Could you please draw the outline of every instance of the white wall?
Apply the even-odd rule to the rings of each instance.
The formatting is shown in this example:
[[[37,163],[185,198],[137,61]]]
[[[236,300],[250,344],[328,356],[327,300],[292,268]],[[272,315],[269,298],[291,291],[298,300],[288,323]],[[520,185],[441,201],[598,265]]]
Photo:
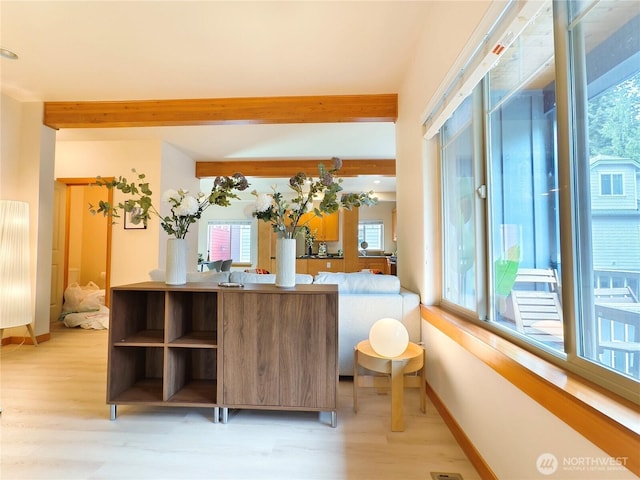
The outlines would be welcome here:
[[[397,182],[398,224],[398,269],[402,285],[419,290],[423,304],[434,304],[439,300],[440,257],[440,211],[439,172],[437,162],[437,139],[424,142],[420,122],[422,112],[489,6],[490,2],[468,1],[464,2],[433,2],[433,9],[412,65],[399,94],[399,117],[396,130],[397,146]],[[606,454],[503,378],[493,370],[432,326],[423,321],[422,337],[427,349],[427,380],[499,479],[517,480],[544,478],[535,468],[537,457],[544,453],[552,453],[562,462],[564,458],[609,458]],[[552,476],[558,479],[584,479],[637,478],[626,470],[606,471],[560,470]]]
[[[195,176],[195,161],[185,154],[171,145],[163,143],[162,148],[160,188],[156,189],[160,196],[168,189],[178,190],[183,189],[195,195],[199,192],[199,181]],[[196,271],[197,267],[198,239],[198,223],[191,226],[186,237],[187,243],[187,271]],[[160,234],[158,240],[158,267],[164,270],[166,265],[166,240],[170,237],[160,227]],[[163,216],[171,214],[168,203],[158,205]]]
[[[161,196],[161,142],[153,140],[145,141],[64,142],[58,142],[56,148],[55,177],[75,178],[116,177],[122,175],[129,181],[135,180],[135,176],[131,171],[134,167],[138,173],[144,173],[153,193],[153,204],[158,206]],[[111,286],[126,284],[149,280],[148,271],[159,267],[159,219],[153,216],[146,229],[123,230],[123,218],[117,219],[112,229]],[[114,203],[124,201],[127,197],[117,190],[114,194]]]
[[[33,322],[35,334],[40,335],[49,332],[49,316],[51,267],[53,184],[53,172],[55,145],[55,131],[42,125],[43,104],[38,102],[22,103],[2,94],[0,120],[1,131],[0,198],[29,202],[31,255]],[[6,336],[25,334],[24,329],[4,332]]]

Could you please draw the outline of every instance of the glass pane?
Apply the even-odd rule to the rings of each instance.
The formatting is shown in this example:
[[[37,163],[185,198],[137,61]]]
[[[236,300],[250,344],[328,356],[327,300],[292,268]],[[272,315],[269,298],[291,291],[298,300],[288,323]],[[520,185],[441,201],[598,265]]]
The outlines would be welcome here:
[[[369,220],[367,221],[359,222],[358,229],[358,244],[363,251],[368,250],[375,250],[384,251],[384,227],[382,221]],[[363,242],[366,242],[366,248],[362,247]]]
[[[475,270],[475,237],[474,192],[471,117],[471,97],[468,97],[445,124],[442,130],[443,214],[444,220],[443,225],[444,299],[471,310],[476,311]]]
[[[610,175],[606,174],[602,174],[600,178],[601,178],[601,195],[611,195],[611,180]]]
[[[251,223],[209,223],[208,235],[209,235],[208,243],[209,247],[208,253],[210,261],[232,259],[234,263],[251,263]]]
[[[577,177],[586,179],[578,184],[577,196],[585,213],[578,216],[580,281],[578,286],[582,305],[578,332],[580,356],[633,378],[640,379],[640,293],[640,113],[640,4],[633,2],[606,1],[598,3],[572,29],[573,62],[577,67],[574,74],[578,125],[586,125],[586,130],[575,137],[585,141],[576,145],[575,169]]]
[[[623,193],[623,175],[621,174],[616,174],[612,176],[612,193],[615,195],[622,195]]]
[[[555,146],[555,78],[552,10],[550,1],[535,21],[531,23],[508,50],[502,60],[489,74],[489,195],[490,207],[489,218],[493,308],[490,314],[490,320],[515,331],[535,342],[560,352],[564,351],[563,319],[559,279],[560,264],[557,165]]]

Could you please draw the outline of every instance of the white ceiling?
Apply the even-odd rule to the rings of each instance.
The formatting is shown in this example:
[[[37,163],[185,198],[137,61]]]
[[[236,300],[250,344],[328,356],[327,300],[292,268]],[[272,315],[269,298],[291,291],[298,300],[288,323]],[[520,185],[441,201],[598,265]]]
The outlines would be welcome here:
[[[89,101],[307,95],[397,93],[430,6],[428,1],[118,1],[0,1],[0,45],[18,54],[19,60],[1,59],[1,91],[21,101]],[[393,124],[355,124],[287,125],[236,125],[230,126],[60,130],[58,141],[135,138],[160,138],[176,146],[197,160],[237,158],[395,158],[395,133]]]

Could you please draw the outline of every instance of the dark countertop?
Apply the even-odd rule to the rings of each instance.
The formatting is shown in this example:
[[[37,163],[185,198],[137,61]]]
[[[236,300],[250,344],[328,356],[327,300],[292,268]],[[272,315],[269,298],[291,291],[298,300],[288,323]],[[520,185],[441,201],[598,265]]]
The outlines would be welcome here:
[[[323,260],[328,259],[344,259],[344,256],[330,255],[322,257],[317,255],[310,255],[312,256],[306,255],[302,255],[304,256],[297,256],[296,259],[319,259]],[[273,257],[272,255],[271,259],[275,259],[274,255]]]

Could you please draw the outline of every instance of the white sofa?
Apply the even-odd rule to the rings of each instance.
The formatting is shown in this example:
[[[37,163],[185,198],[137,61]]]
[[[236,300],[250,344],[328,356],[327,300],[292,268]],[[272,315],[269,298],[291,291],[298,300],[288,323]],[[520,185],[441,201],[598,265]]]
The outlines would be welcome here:
[[[337,284],[339,292],[339,375],[353,375],[353,351],[356,344],[362,340],[368,339],[370,328],[377,320],[388,317],[396,319],[402,322],[408,330],[410,342],[420,342],[420,299],[418,294],[402,288],[399,280],[396,276],[357,272],[353,273],[336,273],[322,272],[314,277],[314,284]]]
[[[420,299],[418,294],[402,288],[399,279],[394,276],[360,272],[352,273],[338,273],[322,272],[314,277],[306,274],[296,274],[296,284],[338,284],[339,298],[339,375],[353,375],[353,350],[357,343],[368,338],[370,328],[378,319],[390,317],[401,321],[408,330],[410,342],[420,342]],[[275,283],[275,274],[261,274],[233,271],[231,272],[195,272],[187,274],[187,282],[207,282],[270,283]],[[164,281],[164,271],[154,270],[149,274],[153,281]]]
[[[209,282],[218,283],[223,282],[248,283],[275,283],[276,278],[275,274],[261,274],[236,271],[226,272],[206,271],[204,272],[187,272],[187,282]],[[150,279],[153,281],[165,281],[165,271],[156,269],[149,272]],[[296,274],[296,284],[311,284],[314,276],[305,274]]]

